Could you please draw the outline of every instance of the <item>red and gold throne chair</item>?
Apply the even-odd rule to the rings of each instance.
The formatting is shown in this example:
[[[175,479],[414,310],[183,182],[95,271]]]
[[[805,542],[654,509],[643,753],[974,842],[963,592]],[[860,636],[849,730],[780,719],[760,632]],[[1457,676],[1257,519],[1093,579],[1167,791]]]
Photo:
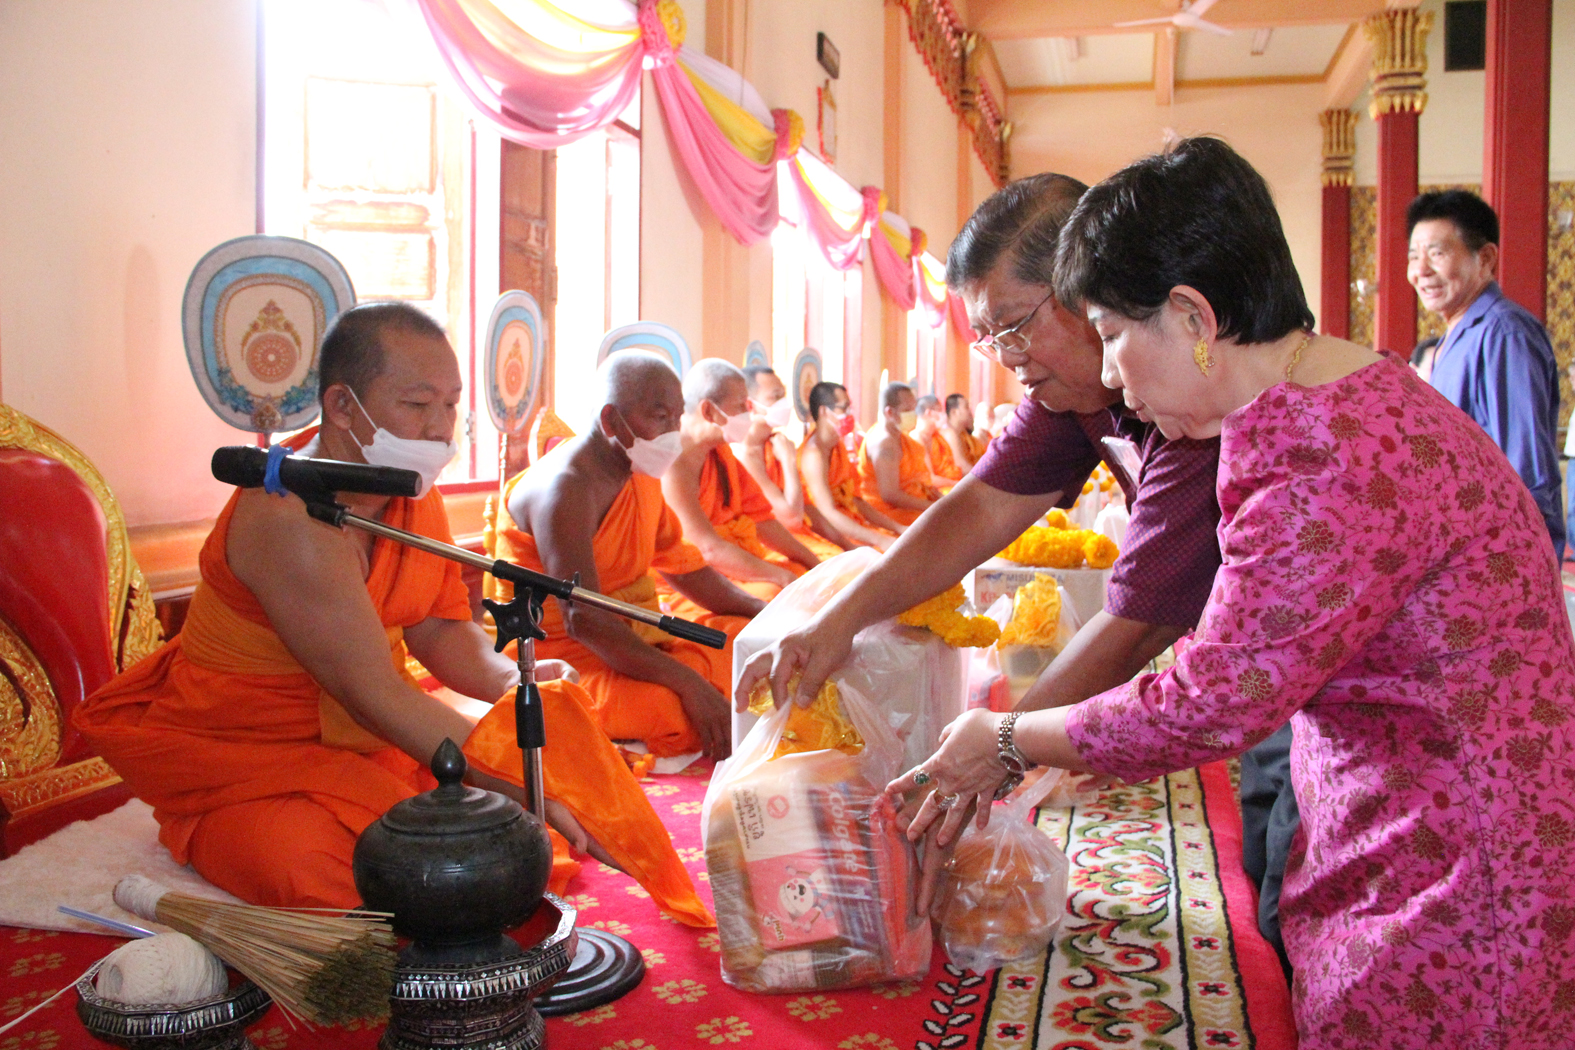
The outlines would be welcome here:
[[[57,434],[9,406],[0,403],[0,856],[5,856],[71,822],[106,813],[132,797],[121,780],[70,725],[70,714],[89,694],[162,644],[152,596],[132,556],[122,511],[100,474],[80,451]]]

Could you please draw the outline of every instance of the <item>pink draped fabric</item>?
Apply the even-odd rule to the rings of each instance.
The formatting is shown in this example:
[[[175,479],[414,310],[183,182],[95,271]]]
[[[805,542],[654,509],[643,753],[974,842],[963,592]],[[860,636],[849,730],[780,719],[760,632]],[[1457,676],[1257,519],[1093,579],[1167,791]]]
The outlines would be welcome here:
[[[882,288],[895,305],[905,311],[913,309],[916,304],[915,276],[912,259],[903,257],[887,237],[878,229],[872,229],[869,237],[871,258],[876,275]]]
[[[934,294],[923,270],[924,263],[917,253],[912,261],[916,299],[923,319],[932,329],[941,327],[947,322],[949,294],[943,290],[939,297]]]
[[[790,159],[787,166],[792,184],[795,188],[804,220],[803,227],[831,267],[840,270],[848,270],[858,264],[865,231],[880,213],[880,191],[878,187],[865,187],[862,191],[863,209],[854,227],[850,229],[839,224],[826,208],[808,182],[800,164]]]
[[[637,36],[621,46],[603,51],[567,52],[526,34],[489,3],[468,7],[457,0],[415,0],[441,57],[459,89],[477,109],[493,121],[503,136],[530,148],[549,149],[570,143],[612,122],[626,108],[639,90],[643,49]]]
[[[644,32],[648,59],[653,63],[652,74],[672,139],[695,185],[723,226],[741,243],[749,246],[769,236],[779,221],[776,163],[758,164],[747,159],[727,140],[705,107],[689,78],[676,66],[670,42],[651,2],[640,4],[640,22]]]
[[[948,290],[947,297],[947,309],[954,329],[959,338],[969,345],[978,340],[979,335],[970,325],[965,306],[960,296]]]

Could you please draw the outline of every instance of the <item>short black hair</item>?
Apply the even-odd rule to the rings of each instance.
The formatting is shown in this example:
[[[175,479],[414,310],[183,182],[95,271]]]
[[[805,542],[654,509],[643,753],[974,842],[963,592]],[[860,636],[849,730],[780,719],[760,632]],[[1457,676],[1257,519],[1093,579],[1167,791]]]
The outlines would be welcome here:
[[[903,392],[913,393],[912,389],[908,384],[894,381],[887,383],[881,393],[881,404],[883,409],[895,409],[900,403]]]
[[[764,365],[752,365],[742,369],[747,385],[748,392],[752,395],[758,391],[760,377],[764,375],[776,375],[772,367]]]
[[[945,400],[945,410],[947,414],[966,406],[967,400],[963,394],[959,393],[954,393],[947,396]]]
[[[821,409],[834,407],[838,390],[846,394],[846,388],[840,384],[824,381],[814,385],[809,392],[808,405],[811,423],[818,423]]]
[[[1167,151],[1138,160],[1087,191],[1065,224],[1056,255],[1054,292],[1064,306],[1090,302],[1136,320],[1149,320],[1161,309],[1174,286],[1189,285],[1203,294],[1216,314],[1219,336],[1247,344],[1270,342],[1315,324],[1267,183],[1251,165],[1222,140],[1210,136],[1181,139]]]
[[[341,383],[347,385],[358,397],[365,396],[368,387],[383,371],[385,358],[380,334],[388,328],[446,339],[446,333],[427,313],[405,302],[389,301],[368,303],[351,308],[338,316],[325,334],[319,354],[319,401],[331,386]]]
[[[940,400],[934,395],[927,394],[917,398],[916,410],[918,414],[922,415],[932,409],[940,407]]]
[[[1449,220],[1455,224],[1467,248],[1474,252],[1479,251],[1486,243],[1499,244],[1499,220],[1493,208],[1479,196],[1466,190],[1452,189],[1419,194],[1408,206],[1406,214],[1408,237],[1419,222],[1438,219]]]
[[[1039,173],[1012,182],[986,199],[972,214],[947,250],[946,283],[953,290],[986,277],[1009,252],[1014,261],[1013,274],[1024,282],[1048,287],[1052,284],[1054,256],[1060,229],[1088,186],[1074,178],[1054,173]]]

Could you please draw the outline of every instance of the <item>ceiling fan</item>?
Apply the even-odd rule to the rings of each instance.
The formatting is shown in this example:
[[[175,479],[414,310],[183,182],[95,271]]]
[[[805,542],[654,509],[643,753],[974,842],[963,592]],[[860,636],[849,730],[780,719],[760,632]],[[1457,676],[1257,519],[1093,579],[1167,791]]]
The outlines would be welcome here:
[[[1205,20],[1202,17],[1218,0],[1182,0],[1180,10],[1171,16],[1114,23],[1115,27],[1132,27],[1136,26],[1169,24],[1180,30],[1203,29],[1222,35],[1231,35],[1233,30]]]

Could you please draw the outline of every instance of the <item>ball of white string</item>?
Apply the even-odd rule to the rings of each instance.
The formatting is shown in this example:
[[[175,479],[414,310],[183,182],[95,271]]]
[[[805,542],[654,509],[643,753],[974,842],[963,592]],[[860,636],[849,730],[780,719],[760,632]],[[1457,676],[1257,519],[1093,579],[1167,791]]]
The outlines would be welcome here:
[[[130,1005],[165,1004],[184,1004],[216,996],[227,990],[228,980],[224,966],[211,952],[187,935],[171,932],[131,941],[110,954],[100,966],[95,985],[98,993],[106,999]]]

